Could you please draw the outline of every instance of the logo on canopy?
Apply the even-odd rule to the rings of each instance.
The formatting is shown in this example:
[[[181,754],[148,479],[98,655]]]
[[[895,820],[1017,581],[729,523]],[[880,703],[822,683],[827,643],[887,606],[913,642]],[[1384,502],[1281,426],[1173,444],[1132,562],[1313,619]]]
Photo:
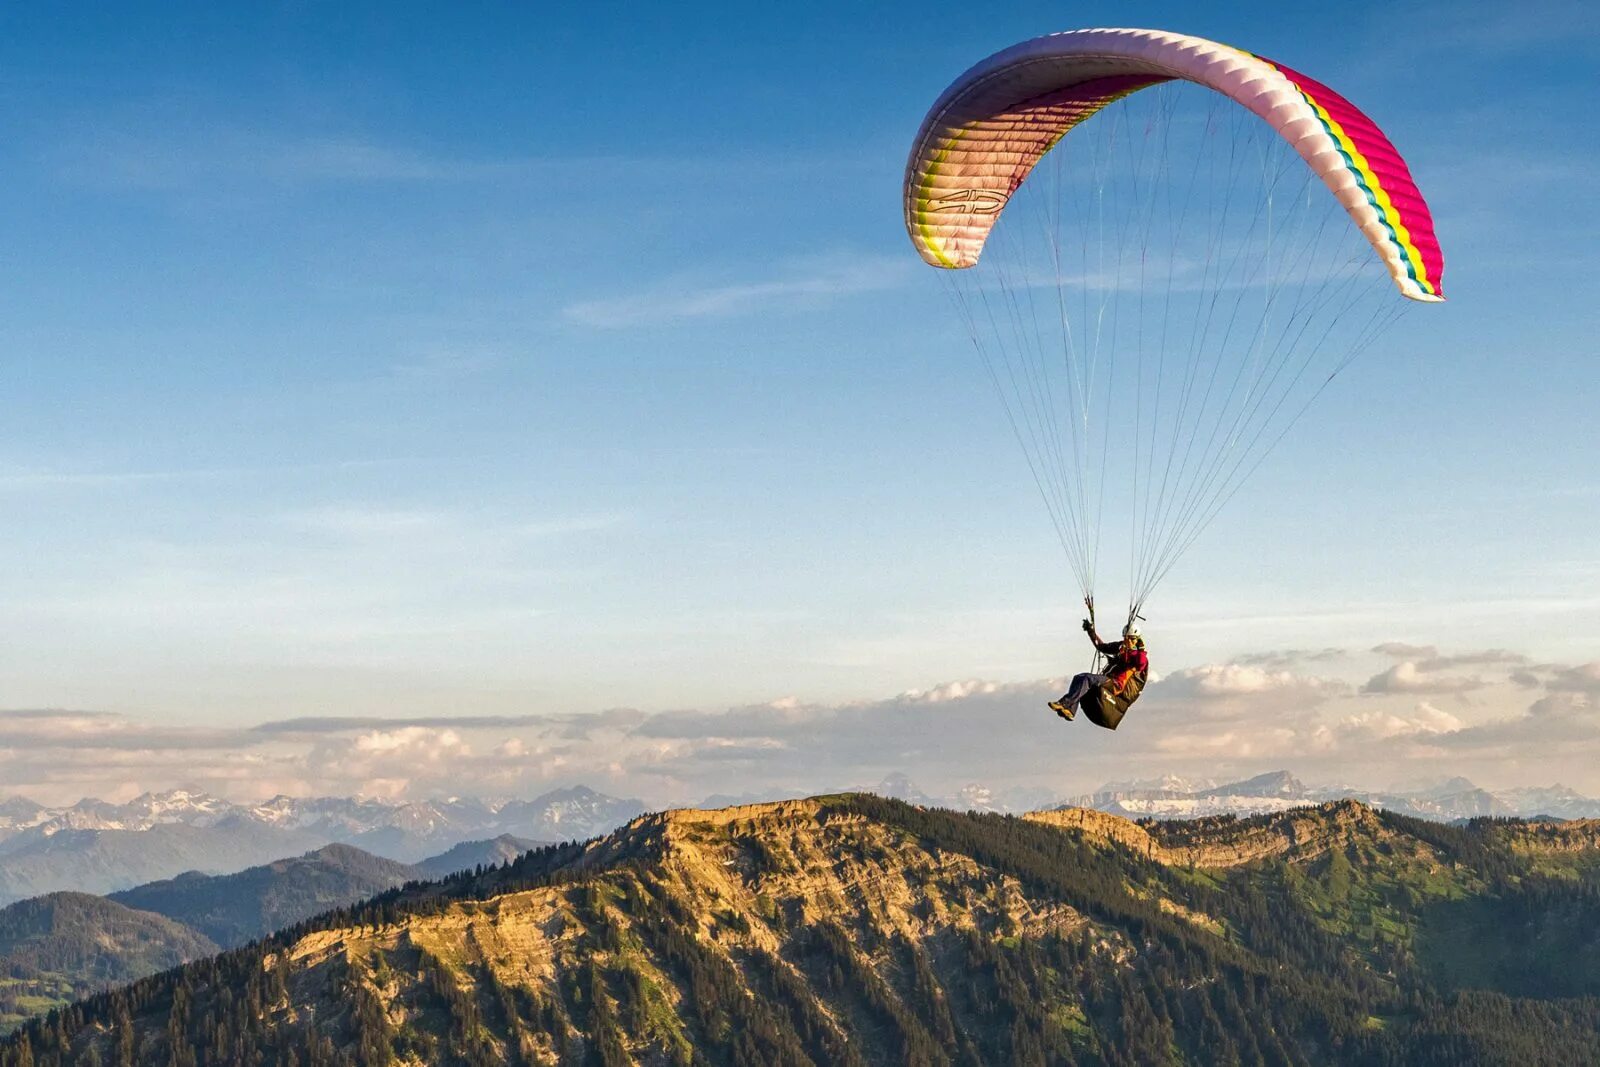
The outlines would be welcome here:
[[[929,202],[929,210],[938,213],[959,213],[977,215],[997,215],[1006,204],[1009,198],[1008,194],[985,189],[958,189],[932,198]]]

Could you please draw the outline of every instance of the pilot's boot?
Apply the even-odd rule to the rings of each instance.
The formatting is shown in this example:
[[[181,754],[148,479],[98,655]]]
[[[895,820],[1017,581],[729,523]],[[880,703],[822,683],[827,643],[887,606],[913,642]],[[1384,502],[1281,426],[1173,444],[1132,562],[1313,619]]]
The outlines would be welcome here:
[[[1059,700],[1049,702],[1048,706],[1060,717],[1067,721],[1073,721],[1077,709],[1071,704],[1067,703],[1067,694],[1063,695]]]

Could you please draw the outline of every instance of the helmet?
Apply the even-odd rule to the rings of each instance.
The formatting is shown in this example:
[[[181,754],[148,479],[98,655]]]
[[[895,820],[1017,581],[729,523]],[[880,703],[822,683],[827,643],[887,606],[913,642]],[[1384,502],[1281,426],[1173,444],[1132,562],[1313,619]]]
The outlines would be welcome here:
[[[1131,620],[1122,630],[1122,636],[1127,639],[1141,639],[1142,636],[1138,624]]]

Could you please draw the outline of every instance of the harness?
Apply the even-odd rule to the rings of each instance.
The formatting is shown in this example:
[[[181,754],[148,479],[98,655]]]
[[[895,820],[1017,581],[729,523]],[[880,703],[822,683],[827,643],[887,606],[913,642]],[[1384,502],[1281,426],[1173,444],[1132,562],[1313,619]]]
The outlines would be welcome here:
[[[1110,675],[1108,681],[1087,695],[1081,705],[1087,718],[1096,725],[1112,730],[1116,729],[1128,708],[1139,696],[1146,681],[1147,666],[1143,671],[1135,664],[1126,662],[1122,657],[1126,647],[1126,637],[1115,655],[1108,660],[1097,644],[1090,673]],[[1086,597],[1085,601],[1092,629],[1094,622],[1094,606],[1092,597]],[[1141,618],[1135,610],[1130,611],[1128,625]]]

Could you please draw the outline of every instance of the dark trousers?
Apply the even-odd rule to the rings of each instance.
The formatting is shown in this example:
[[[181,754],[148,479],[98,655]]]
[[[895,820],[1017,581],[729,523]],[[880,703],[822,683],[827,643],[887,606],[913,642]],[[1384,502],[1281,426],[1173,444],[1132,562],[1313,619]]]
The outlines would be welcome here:
[[[1066,693],[1062,696],[1060,703],[1076,708],[1083,698],[1091,691],[1109,680],[1108,676],[1102,674],[1086,673],[1080,673],[1073,678]]]

